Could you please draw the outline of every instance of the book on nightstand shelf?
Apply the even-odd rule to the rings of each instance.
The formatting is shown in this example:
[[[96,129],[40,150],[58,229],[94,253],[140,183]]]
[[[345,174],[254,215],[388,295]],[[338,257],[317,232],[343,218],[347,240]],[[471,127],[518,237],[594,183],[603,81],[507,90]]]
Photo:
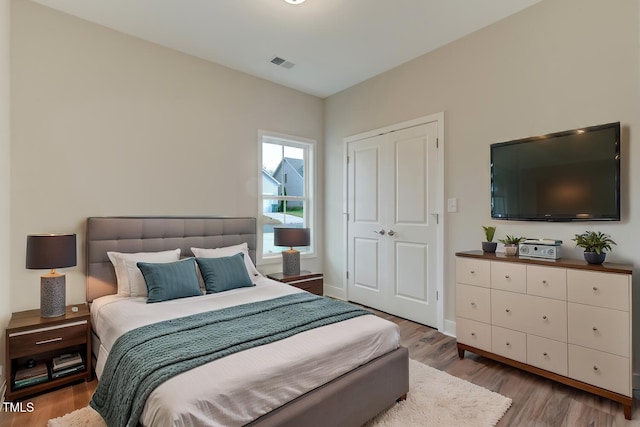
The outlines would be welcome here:
[[[14,387],[16,389],[45,382],[49,380],[49,374],[47,364],[44,362],[40,362],[34,366],[18,369],[16,372],[14,380]]]
[[[56,371],[52,372],[52,376],[51,374],[52,379],[56,379],[59,378],[76,373],[85,371],[85,367],[84,363],[70,367]]]
[[[52,359],[52,369],[54,372],[58,371],[78,365],[83,364],[83,360],[79,353],[70,353],[66,354],[62,354]]]

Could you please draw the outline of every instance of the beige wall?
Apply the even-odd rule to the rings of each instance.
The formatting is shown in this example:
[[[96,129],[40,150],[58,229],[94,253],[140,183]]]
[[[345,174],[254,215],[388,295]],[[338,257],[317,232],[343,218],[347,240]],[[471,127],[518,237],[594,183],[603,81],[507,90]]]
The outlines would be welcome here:
[[[0,0],[0,332],[4,337],[4,327],[7,323],[11,313],[10,300],[10,279],[9,264],[10,254],[9,233],[10,227],[9,214],[10,192],[10,167],[9,163],[10,149],[10,13],[10,0]],[[4,356],[0,360],[0,390],[4,380]],[[4,339],[0,339],[0,355],[4,355]]]
[[[479,248],[483,235],[480,225],[496,225],[498,239],[507,234],[563,239],[563,255],[573,258],[582,257],[571,241],[573,235],[586,229],[597,229],[610,234],[619,243],[609,257],[609,261],[640,264],[640,174],[630,166],[640,164],[640,150],[634,149],[640,132],[639,1],[555,0],[543,2],[469,36],[326,99],[325,110],[325,241],[343,241],[343,137],[441,111],[445,113],[445,198],[458,198],[458,213],[445,213],[445,320],[455,320],[454,299],[454,252]],[[490,219],[489,190],[489,147],[491,143],[620,120],[623,127],[622,155],[623,221],[611,223],[543,223],[496,221]],[[346,261],[340,245],[325,252],[325,282],[342,288]],[[635,304],[636,314],[640,313],[640,304]]]
[[[44,272],[25,270],[25,235],[36,232],[76,232],[79,236],[78,267],[60,270],[67,274],[67,301],[72,304],[84,301],[83,225],[86,217],[105,215],[196,215],[257,216],[258,208],[258,129],[305,137],[318,140],[317,157],[323,159],[323,100],[122,34],[27,1],[13,1],[12,6],[12,54],[11,247],[12,307],[14,311],[39,307],[39,276]],[[316,270],[323,266],[320,254],[315,260],[305,260],[305,267]],[[317,165],[321,183],[323,166],[321,162]],[[320,210],[318,224],[323,224]]]

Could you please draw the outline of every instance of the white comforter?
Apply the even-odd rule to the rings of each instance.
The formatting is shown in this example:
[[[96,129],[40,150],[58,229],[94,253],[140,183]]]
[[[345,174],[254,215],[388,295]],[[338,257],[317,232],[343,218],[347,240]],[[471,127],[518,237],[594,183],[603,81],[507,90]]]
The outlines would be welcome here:
[[[399,346],[399,331],[396,324],[374,316],[366,315],[307,331],[282,340],[225,357],[174,377],[153,391],[147,402],[140,421],[145,426],[227,426],[243,425],[311,390]],[[301,290],[260,276],[255,287],[237,289],[221,293],[151,304],[147,304],[145,298],[126,298],[113,295],[96,299],[91,306],[93,326],[101,342],[96,371],[100,379],[108,353],[118,336],[137,327],[169,319],[245,303],[274,298]]]

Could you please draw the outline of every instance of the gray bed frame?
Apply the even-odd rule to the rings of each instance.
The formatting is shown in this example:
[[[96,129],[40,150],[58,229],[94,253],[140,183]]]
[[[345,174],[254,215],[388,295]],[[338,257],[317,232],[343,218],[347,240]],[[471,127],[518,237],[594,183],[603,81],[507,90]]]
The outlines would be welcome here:
[[[91,303],[95,298],[117,293],[117,287],[115,273],[106,253],[110,251],[127,252],[149,252],[181,248],[181,256],[192,256],[191,247],[215,248],[247,242],[251,259],[255,262],[256,238],[256,219],[247,217],[89,217],[86,224],[86,288],[87,302]],[[360,426],[373,417],[399,400],[406,398],[409,387],[408,349],[401,347],[353,370],[309,392],[252,422],[251,426],[304,426],[308,427],[341,426]],[[99,346],[98,337],[94,335],[94,350]]]

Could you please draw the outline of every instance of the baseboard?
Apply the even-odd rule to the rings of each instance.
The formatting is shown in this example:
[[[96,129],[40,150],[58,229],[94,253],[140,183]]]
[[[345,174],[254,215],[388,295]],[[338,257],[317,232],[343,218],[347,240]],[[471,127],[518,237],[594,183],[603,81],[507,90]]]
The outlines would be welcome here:
[[[347,299],[346,291],[343,288],[334,286],[330,284],[327,284],[327,282],[324,282],[324,295],[330,297],[346,301]]]
[[[0,412],[2,412],[4,407],[5,396],[6,390],[6,381],[2,378],[1,380],[0,378],[1,383],[0,384]]]
[[[444,334],[452,337],[456,337],[456,323],[455,321],[447,320],[445,318],[444,325],[444,329],[440,332]]]

